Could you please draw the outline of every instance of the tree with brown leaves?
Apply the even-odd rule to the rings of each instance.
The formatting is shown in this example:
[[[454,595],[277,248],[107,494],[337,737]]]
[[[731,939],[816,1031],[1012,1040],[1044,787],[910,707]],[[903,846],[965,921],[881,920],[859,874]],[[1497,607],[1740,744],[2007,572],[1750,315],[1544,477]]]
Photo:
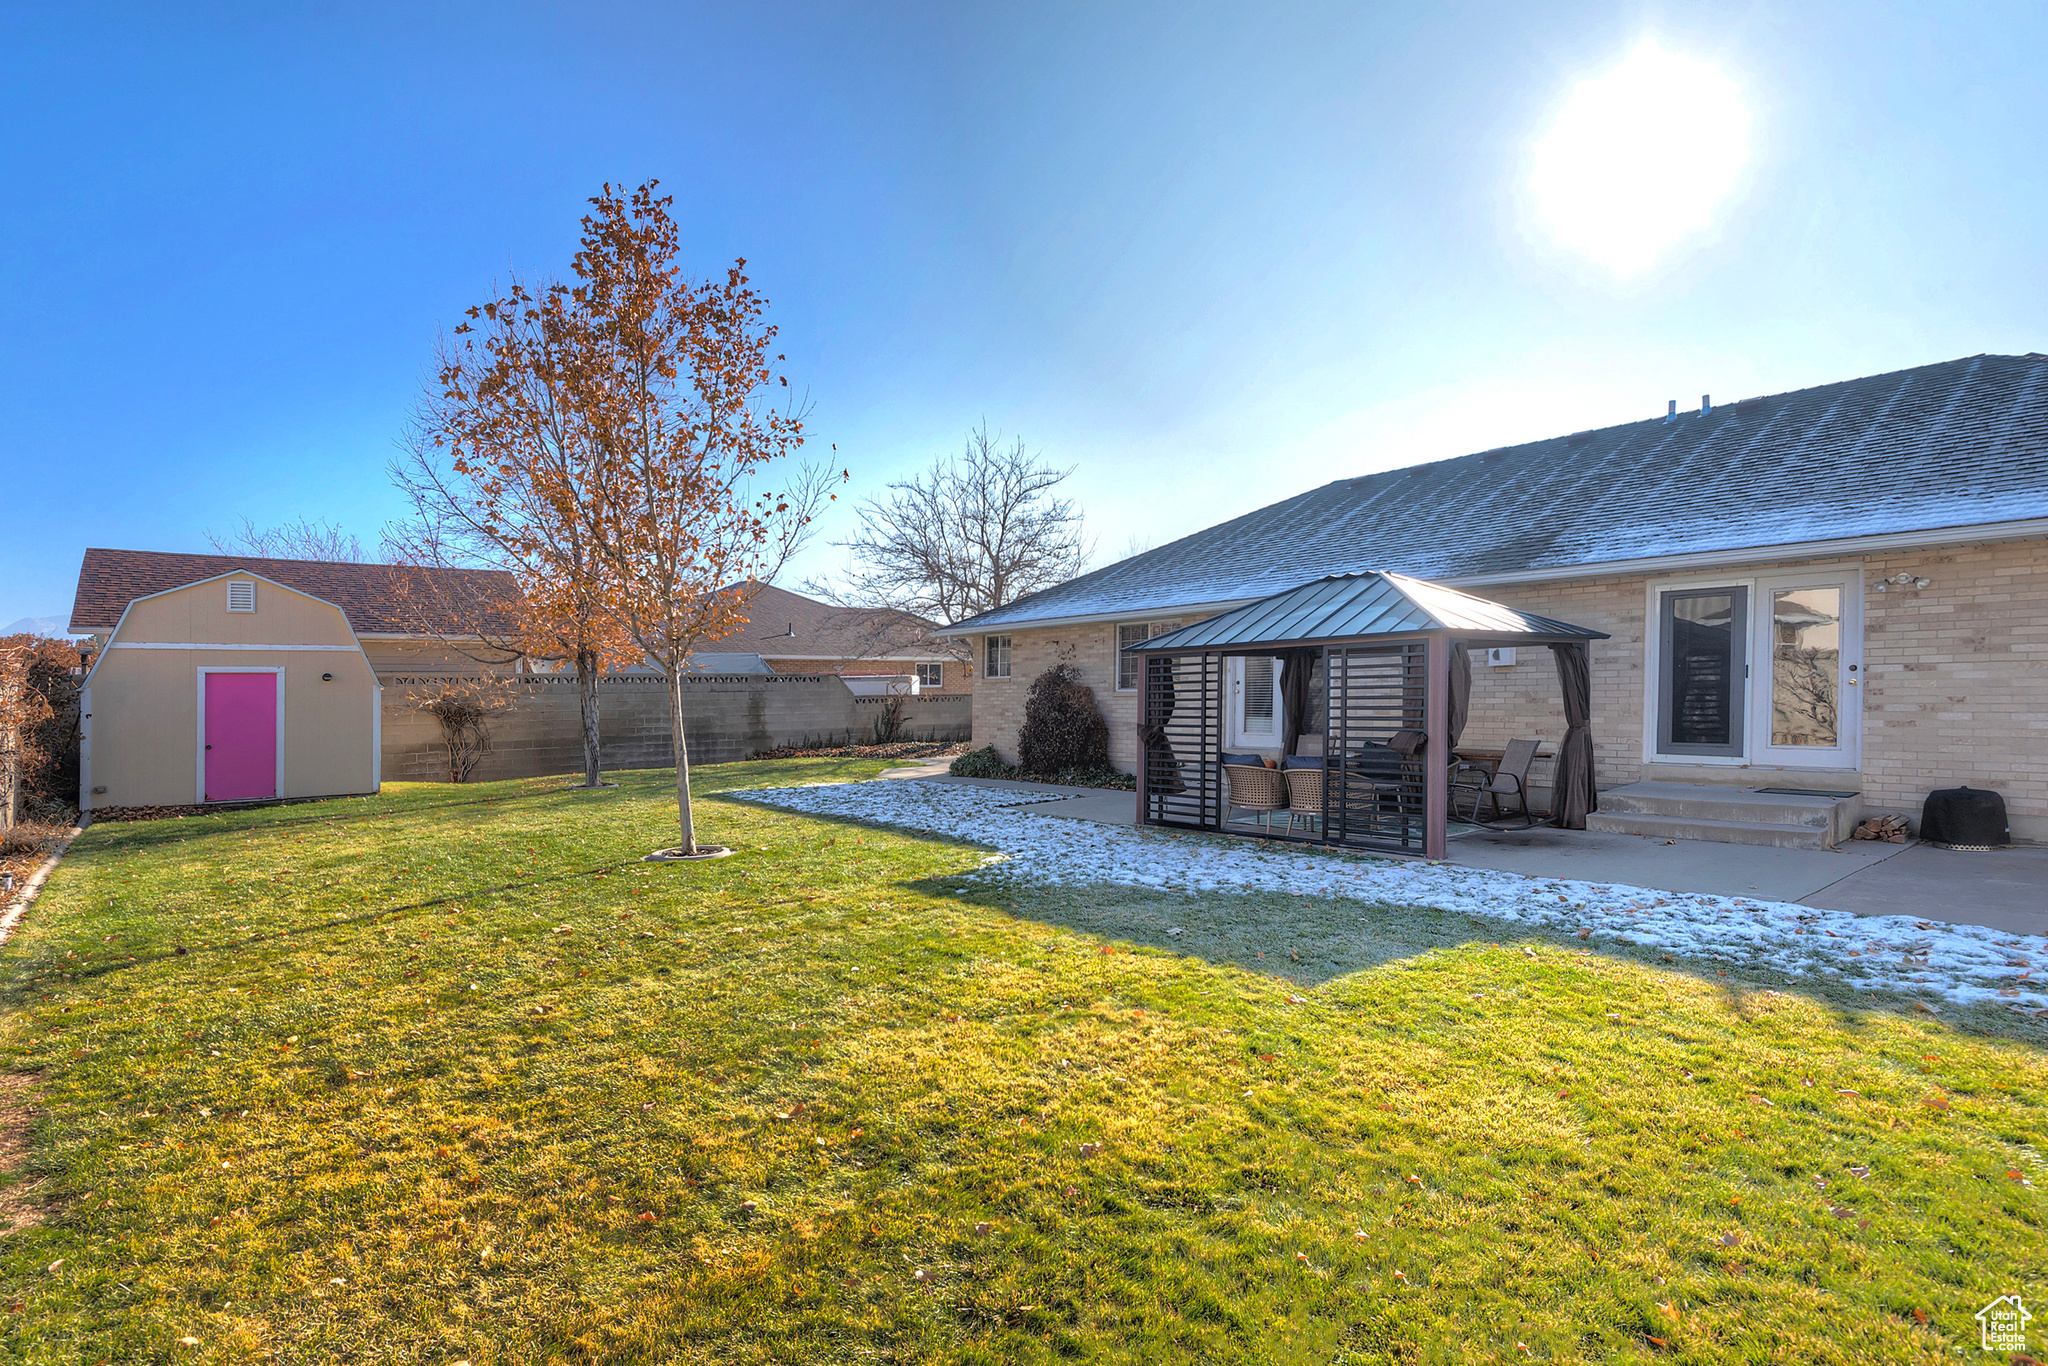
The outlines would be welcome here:
[[[812,517],[838,476],[790,465],[805,440],[803,413],[782,398],[788,386],[763,299],[737,262],[721,278],[692,282],[681,270],[671,202],[651,181],[627,194],[609,185],[591,201],[564,311],[573,324],[565,351],[577,379],[576,417],[593,453],[586,508],[605,606],[637,648],[667,676],[681,843],[660,857],[702,857],[694,831],[684,710],[684,681],[693,651],[745,624],[745,594],[726,591],[736,584],[768,581],[806,539]]]
[[[586,788],[602,786],[599,676],[635,658],[618,621],[606,608],[602,564],[593,542],[598,448],[589,414],[611,402],[588,353],[592,332],[575,291],[557,281],[530,287],[516,278],[504,293],[472,308],[441,349],[438,370],[393,476],[412,506],[412,518],[386,532],[386,555],[417,572],[400,576],[400,588],[418,628],[486,666],[516,662],[572,667],[577,676]],[[477,596],[480,576],[435,572],[455,567],[507,571],[515,591]]]

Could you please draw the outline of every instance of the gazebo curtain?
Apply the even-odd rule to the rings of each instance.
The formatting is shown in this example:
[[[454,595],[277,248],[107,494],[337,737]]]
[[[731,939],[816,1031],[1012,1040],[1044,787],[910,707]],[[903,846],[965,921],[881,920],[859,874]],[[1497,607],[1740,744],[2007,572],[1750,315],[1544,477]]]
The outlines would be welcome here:
[[[1586,646],[1560,643],[1549,646],[1556,660],[1567,726],[1556,760],[1552,804],[1554,824],[1569,829],[1586,829],[1586,815],[1598,809],[1590,723],[1590,673]]]
[[[1454,751],[1459,744],[1469,716],[1472,685],[1472,674],[1469,648],[1463,641],[1453,641],[1450,652],[1447,724],[1446,731],[1449,748]]]
[[[1284,754],[1292,756],[1295,752],[1310,708],[1312,679],[1316,664],[1322,654],[1320,648],[1298,648],[1282,653],[1280,689],[1285,717],[1283,729]]]
[[[1174,676],[1178,660],[1143,658],[1144,719],[1139,732],[1145,755],[1140,761],[1146,765],[1149,791],[1161,793],[1178,793],[1185,790],[1180,765],[1164,728],[1175,712],[1177,693]]]

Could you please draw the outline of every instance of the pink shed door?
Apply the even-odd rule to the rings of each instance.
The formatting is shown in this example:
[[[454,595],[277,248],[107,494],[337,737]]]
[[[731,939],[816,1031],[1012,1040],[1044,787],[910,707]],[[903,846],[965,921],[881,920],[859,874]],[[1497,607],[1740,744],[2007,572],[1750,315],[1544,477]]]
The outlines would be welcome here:
[[[209,673],[205,675],[204,717],[205,800],[210,801],[248,800],[277,797],[277,675],[272,673]]]

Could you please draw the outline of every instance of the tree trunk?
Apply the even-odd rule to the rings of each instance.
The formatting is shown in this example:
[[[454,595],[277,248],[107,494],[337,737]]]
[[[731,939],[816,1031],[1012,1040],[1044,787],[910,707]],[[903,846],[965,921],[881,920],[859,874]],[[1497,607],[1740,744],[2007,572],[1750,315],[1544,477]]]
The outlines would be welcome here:
[[[595,651],[586,648],[578,651],[576,657],[585,772],[585,787],[594,789],[602,786],[600,767],[600,701],[598,691],[598,661]]]
[[[682,837],[681,852],[686,855],[697,854],[689,780],[689,765],[683,715],[683,694],[684,682],[680,661],[671,662],[667,670],[672,724],[672,741],[676,774],[679,821]]]

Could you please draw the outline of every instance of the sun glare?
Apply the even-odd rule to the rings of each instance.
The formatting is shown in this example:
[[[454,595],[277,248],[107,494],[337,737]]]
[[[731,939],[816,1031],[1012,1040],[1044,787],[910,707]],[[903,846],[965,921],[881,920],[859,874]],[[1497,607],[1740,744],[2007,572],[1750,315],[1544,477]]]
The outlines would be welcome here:
[[[1579,85],[1536,150],[1532,187],[1540,213],[1560,240],[1624,276],[1642,271],[1685,237],[1709,225],[1715,206],[1727,195],[1747,157],[1748,117],[1735,84],[1710,64],[1664,51],[1647,41],[1613,70]]]

